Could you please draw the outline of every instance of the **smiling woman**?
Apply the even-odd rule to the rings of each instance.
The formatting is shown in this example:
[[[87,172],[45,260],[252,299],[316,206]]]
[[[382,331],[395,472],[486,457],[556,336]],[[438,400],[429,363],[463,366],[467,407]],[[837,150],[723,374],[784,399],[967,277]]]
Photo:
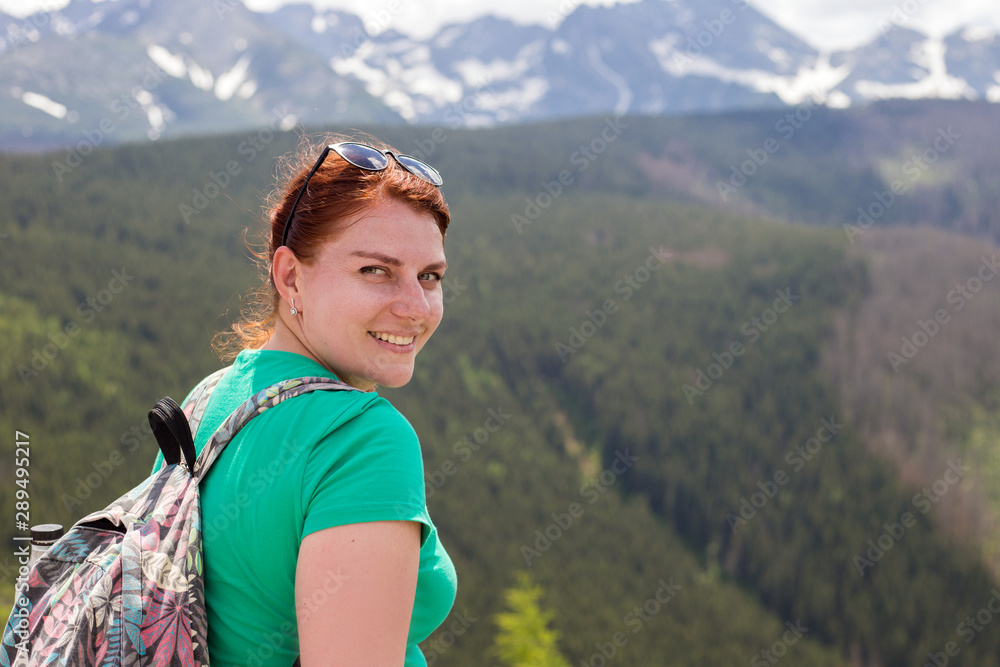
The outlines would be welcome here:
[[[291,351],[314,359],[352,386],[367,391],[378,385],[397,387],[406,383],[412,375],[415,356],[437,328],[444,311],[440,281],[446,266],[441,234],[431,215],[414,211],[409,205],[388,200],[350,218],[336,242],[324,244],[311,266],[300,262],[286,245],[275,252],[273,272],[282,301],[290,304],[287,313],[283,308],[274,334],[263,349]]]
[[[441,280],[446,268],[443,240],[450,218],[435,169],[368,139],[365,145],[327,136],[322,146],[306,146],[284,160],[283,178],[270,199],[265,250],[257,255],[267,273],[248,316],[216,340],[224,358],[236,358],[212,391],[194,442],[199,451],[226,417],[249,396],[281,380],[312,376],[335,378],[360,391],[306,393],[261,414],[231,441],[201,485],[209,652],[213,667],[246,664],[288,667],[300,654],[304,664],[373,665],[426,666],[418,645],[445,619],[456,597],[456,573],[427,512],[420,446],[410,423],[374,390],[378,385],[398,387],[410,381],[416,356],[437,328],[443,313]],[[189,415],[202,391],[197,388],[184,403]]]

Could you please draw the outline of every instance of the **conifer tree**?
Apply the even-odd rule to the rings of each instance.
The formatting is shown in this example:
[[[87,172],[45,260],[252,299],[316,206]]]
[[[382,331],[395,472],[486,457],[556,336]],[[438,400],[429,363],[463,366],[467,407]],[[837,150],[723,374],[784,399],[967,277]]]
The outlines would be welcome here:
[[[505,592],[505,599],[508,611],[496,614],[495,621],[499,628],[493,650],[503,664],[512,667],[570,667],[569,663],[558,651],[559,632],[549,627],[555,613],[541,608],[540,601],[542,589],[533,582],[527,572],[518,572],[517,584]]]

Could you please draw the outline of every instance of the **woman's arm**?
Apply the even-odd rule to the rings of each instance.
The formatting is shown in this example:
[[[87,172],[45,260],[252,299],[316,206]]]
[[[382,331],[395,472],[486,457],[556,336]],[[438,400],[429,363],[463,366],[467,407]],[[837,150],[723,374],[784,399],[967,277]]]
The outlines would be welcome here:
[[[384,521],[352,524],[320,530],[303,538],[298,557],[295,584],[296,613],[302,666],[335,665],[348,667],[402,667],[418,576],[421,523],[409,521]]]

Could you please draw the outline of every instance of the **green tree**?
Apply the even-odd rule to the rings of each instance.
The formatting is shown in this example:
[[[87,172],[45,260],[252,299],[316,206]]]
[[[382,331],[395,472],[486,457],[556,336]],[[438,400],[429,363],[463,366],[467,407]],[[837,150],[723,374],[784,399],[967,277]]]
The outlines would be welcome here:
[[[518,573],[517,584],[505,592],[505,599],[509,611],[496,614],[495,621],[499,629],[493,649],[503,664],[513,667],[569,667],[569,663],[558,651],[559,632],[549,627],[555,612],[544,610],[540,607],[541,587],[533,583],[529,575],[523,571]]]

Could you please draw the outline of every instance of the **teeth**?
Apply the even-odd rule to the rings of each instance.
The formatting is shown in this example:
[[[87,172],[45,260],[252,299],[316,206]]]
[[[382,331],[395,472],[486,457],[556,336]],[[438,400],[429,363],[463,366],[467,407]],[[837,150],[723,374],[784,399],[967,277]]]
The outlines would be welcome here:
[[[414,340],[414,336],[397,336],[390,334],[378,332],[370,332],[376,338],[390,343],[396,345],[404,346],[410,344]]]

